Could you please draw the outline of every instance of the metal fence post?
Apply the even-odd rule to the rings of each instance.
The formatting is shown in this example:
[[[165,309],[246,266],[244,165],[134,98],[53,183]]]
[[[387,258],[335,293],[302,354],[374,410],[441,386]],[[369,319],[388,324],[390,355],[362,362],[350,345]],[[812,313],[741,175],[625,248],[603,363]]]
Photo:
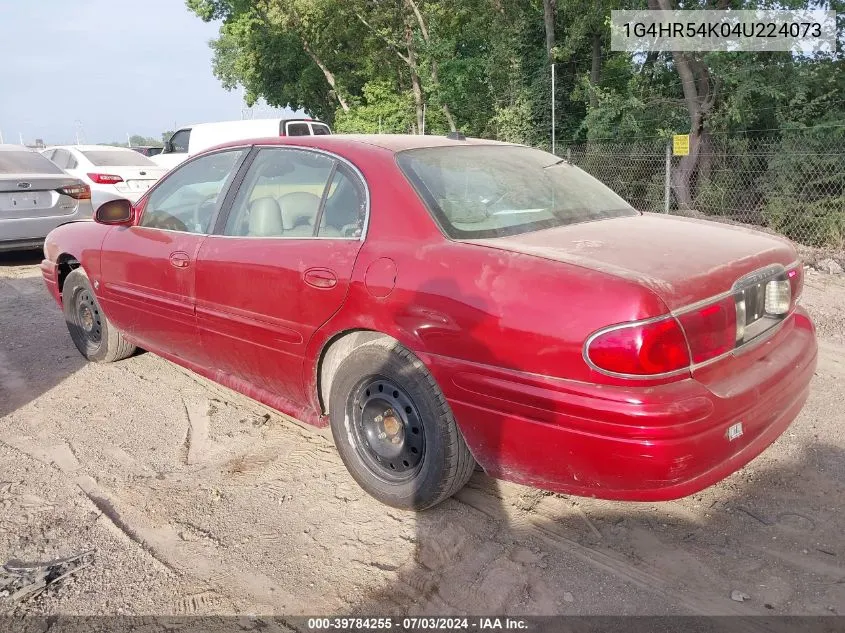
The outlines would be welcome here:
[[[671,173],[671,140],[667,140],[665,155],[665,174],[664,197],[664,213],[668,214],[670,206],[671,186],[670,187]]]
[[[567,162],[571,163],[571,148],[567,147],[566,152],[566,158]]]

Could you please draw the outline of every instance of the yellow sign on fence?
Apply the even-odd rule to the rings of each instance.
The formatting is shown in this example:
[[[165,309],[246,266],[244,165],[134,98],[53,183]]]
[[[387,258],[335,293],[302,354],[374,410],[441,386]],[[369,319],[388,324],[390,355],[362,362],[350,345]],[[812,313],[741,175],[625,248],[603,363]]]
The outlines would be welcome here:
[[[673,155],[678,156],[685,156],[689,155],[689,134],[684,134],[682,135],[673,135]]]

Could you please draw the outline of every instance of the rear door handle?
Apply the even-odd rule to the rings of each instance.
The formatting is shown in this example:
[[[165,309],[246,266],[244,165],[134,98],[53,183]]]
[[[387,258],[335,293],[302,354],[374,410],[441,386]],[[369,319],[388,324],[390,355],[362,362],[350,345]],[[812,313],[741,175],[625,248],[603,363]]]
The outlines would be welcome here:
[[[190,262],[190,258],[188,254],[184,252],[180,251],[172,252],[169,257],[171,265],[177,268],[185,268],[189,266]]]
[[[335,287],[338,282],[337,275],[331,270],[323,268],[312,268],[307,270],[303,274],[303,280],[310,286],[320,289],[329,289]]]

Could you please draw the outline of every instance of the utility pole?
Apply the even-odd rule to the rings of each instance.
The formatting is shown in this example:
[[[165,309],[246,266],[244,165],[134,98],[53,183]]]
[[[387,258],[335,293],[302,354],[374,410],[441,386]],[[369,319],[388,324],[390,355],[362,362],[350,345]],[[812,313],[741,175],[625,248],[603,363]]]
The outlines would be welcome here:
[[[422,125],[421,134],[425,136],[426,116],[426,105],[424,102],[423,107],[423,112]]]
[[[22,134],[22,132],[19,132],[19,137],[20,145],[24,145],[24,140]]]
[[[556,132],[555,95],[555,65],[552,61],[551,68],[551,141],[551,148],[552,154],[555,154],[556,144]]]
[[[128,147],[132,148],[131,141],[131,137],[129,133],[127,132],[126,134]]]
[[[2,132],[2,130],[0,130],[0,144],[3,144],[4,142]]]

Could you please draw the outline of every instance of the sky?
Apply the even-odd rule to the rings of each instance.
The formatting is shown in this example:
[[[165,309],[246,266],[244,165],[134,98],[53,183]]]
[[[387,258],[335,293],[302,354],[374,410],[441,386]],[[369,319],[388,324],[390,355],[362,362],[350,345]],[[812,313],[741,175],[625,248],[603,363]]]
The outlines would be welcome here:
[[[205,23],[188,10],[181,0],[0,0],[0,131],[6,143],[18,143],[20,134],[27,145],[39,138],[48,144],[74,143],[79,129],[82,143],[126,142],[127,133],[159,138],[163,131],[194,123],[241,118],[242,99],[239,91],[226,92],[212,72],[210,41],[216,36],[219,24]]]

